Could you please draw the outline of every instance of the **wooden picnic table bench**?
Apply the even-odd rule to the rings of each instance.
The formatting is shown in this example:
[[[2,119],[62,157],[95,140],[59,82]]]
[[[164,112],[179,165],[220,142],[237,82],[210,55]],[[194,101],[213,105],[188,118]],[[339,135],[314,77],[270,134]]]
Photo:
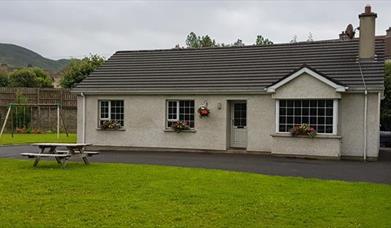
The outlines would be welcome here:
[[[63,167],[65,167],[67,162],[71,156],[80,156],[84,163],[88,166],[89,162],[88,157],[99,154],[99,152],[87,151],[84,149],[88,146],[93,144],[85,144],[77,143],[73,144],[69,143],[34,143],[33,146],[38,146],[41,152],[35,153],[21,153],[22,156],[26,156],[29,158],[35,158],[35,161],[33,165],[35,167],[37,166],[42,156],[43,157],[54,157],[59,164]],[[67,150],[57,150],[57,147],[65,147]]]

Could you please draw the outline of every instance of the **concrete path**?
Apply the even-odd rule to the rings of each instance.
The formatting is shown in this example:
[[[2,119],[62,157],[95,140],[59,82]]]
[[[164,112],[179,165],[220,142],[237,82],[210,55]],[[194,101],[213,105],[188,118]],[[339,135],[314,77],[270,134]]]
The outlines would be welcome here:
[[[317,160],[299,159],[281,158],[259,155],[233,154],[214,154],[200,153],[160,152],[140,152],[130,151],[128,152],[103,152],[99,155],[91,158],[90,162],[102,162],[123,163],[146,164],[165,165],[187,167],[194,167],[258,173],[271,175],[288,176],[295,176],[326,179],[354,181],[360,181],[391,184],[391,161],[387,160],[374,162],[348,161],[337,161]],[[32,152],[37,151],[37,148],[29,146],[0,146],[0,157],[24,159],[20,154],[22,152]]]

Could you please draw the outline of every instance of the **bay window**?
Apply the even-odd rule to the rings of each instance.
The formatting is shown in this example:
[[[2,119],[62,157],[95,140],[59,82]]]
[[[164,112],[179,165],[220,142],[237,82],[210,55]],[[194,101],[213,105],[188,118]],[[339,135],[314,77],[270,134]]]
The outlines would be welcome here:
[[[280,100],[277,100],[276,111],[277,115],[276,116],[277,132],[289,132],[291,128],[295,125],[300,124],[307,124],[311,127],[315,129],[317,133],[332,134],[336,134],[337,116],[337,100],[329,99],[284,99]]]

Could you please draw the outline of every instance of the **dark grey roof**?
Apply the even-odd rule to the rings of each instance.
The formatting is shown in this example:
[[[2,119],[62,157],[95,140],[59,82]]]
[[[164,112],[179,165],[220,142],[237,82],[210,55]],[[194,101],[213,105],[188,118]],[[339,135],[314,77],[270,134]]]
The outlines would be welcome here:
[[[254,46],[219,48],[150,50],[142,51],[118,51],[100,67],[73,89],[74,92],[95,92],[164,93],[185,93],[264,92],[266,87],[280,80],[304,64],[308,66],[342,85],[348,86],[349,90],[362,89],[363,85],[357,60],[358,50],[358,39],[348,40],[349,41],[334,40],[288,44],[277,44],[269,46]],[[376,52],[378,61],[361,64],[368,89],[382,90],[384,86],[384,37],[376,37]]]

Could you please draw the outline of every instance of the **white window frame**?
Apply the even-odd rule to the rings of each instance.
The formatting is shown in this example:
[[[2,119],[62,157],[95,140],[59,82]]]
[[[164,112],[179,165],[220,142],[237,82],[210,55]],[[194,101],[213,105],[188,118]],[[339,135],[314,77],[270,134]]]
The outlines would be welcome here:
[[[169,100],[166,100],[166,111],[165,124],[166,128],[170,128],[168,126],[168,122],[170,122],[179,121],[180,111],[180,101],[193,101],[194,103],[194,110],[195,108],[195,101],[191,99],[173,99]],[[176,118],[174,119],[169,119],[169,102],[176,102]],[[194,127],[191,127],[191,129],[194,129],[195,127],[195,112],[194,115]]]
[[[167,100],[166,103],[166,122],[173,121],[178,121],[179,119],[179,100]],[[175,102],[176,104],[176,118],[174,119],[169,119],[169,103],[171,102]]]
[[[98,107],[99,111],[98,116],[98,125],[100,128],[101,122],[102,121],[107,121],[111,120],[111,101],[123,101],[123,108],[125,108],[125,101],[120,99],[101,99],[99,100],[98,101]],[[108,117],[106,118],[102,118],[101,115],[101,102],[108,102]],[[123,115],[123,119],[125,119],[125,114],[124,112]],[[125,112],[125,110],[123,111]],[[122,127],[124,127],[123,125]]]
[[[99,106],[98,104],[99,112],[99,126],[100,124],[100,123],[103,119],[103,121],[108,120],[110,120],[111,112],[111,101],[109,100],[99,100],[98,102]],[[105,118],[102,118],[102,112],[101,114],[102,110],[101,105],[102,102],[108,102],[108,114],[107,116],[109,117]]]
[[[333,118],[332,133],[317,133],[320,135],[337,135],[338,117],[338,99],[332,99],[333,101]],[[276,112],[275,119],[275,124],[276,124],[275,128],[275,132],[278,133],[288,133],[286,132],[280,132],[279,129],[279,124],[280,126],[279,119],[280,115],[279,114],[280,106],[279,99],[277,99],[276,102],[276,107],[275,114]],[[303,100],[312,100],[310,99],[300,99]],[[314,100],[318,100],[320,99],[316,99]],[[285,99],[283,100],[288,100],[286,99]],[[295,100],[297,100],[296,98]]]

